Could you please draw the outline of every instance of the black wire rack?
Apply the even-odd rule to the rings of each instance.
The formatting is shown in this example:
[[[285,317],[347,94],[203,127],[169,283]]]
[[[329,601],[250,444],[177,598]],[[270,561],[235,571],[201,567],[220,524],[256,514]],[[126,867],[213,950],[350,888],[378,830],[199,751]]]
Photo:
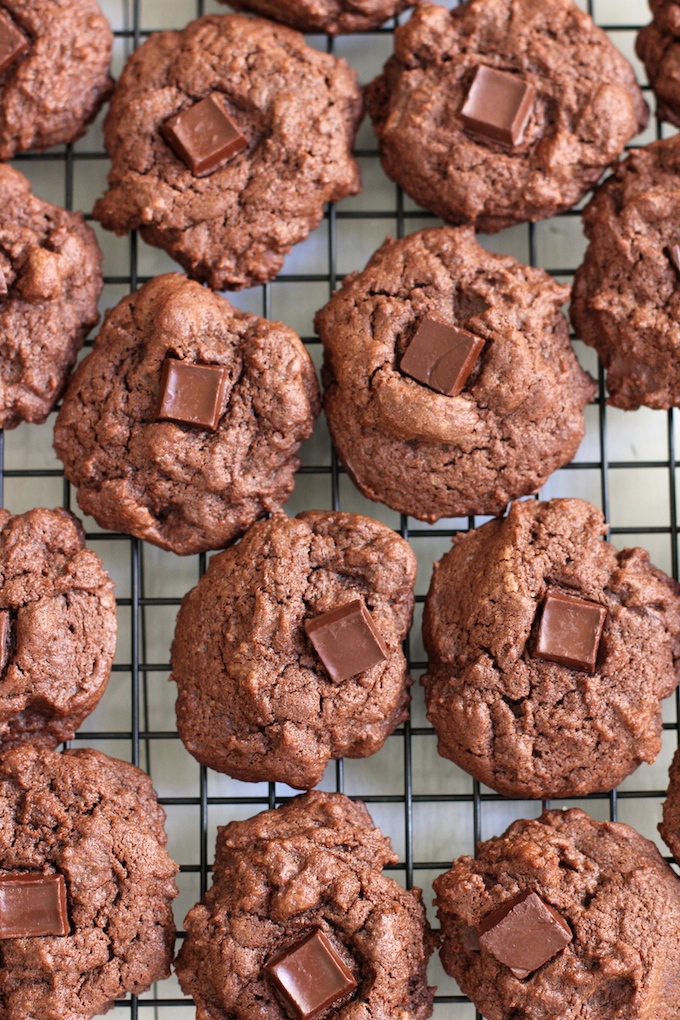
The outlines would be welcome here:
[[[126,535],[104,532],[86,518],[87,542],[99,553],[117,583],[120,634],[112,678],[101,705],[76,736],[75,744],[94,746],[139,765],[151,775],[168,816],[169,852],[181,865],[176,916],[180,930],[184,914],[208,887],[216,826],[274,806],[295,792],[280,784],[243,784],[198,766],[181,745],[174,724],[174,689],[166,683],[174,618],[182,596],[206,569],[206,555],[181,560]],[[515,818],[537,816],[543,804],[508,800],[487,789],[438,756],[433,732],[426,720],[422,695],[416,684],[411,717],[371,760],[331,763],[321,786],[362,798],[401,856],[391,872],[407,887],[422,886],[429,909],[432,879],[462,853],[473,853],[477,841],[502,831]],[[551,477],[541,495],[576,495],[602,507],[616,545],[645,545],[656,564],[678,578],[676,459],[677,414],[644,410],[625,413],[606,408],[604,375],[593,354],[576,343],[579,359],[599,380],[599,394],[587,412],[587,437],[574,462]],[[370,126],[363,124],[356,149],[366,186],[361,196],[328,208],[322,225],[289,258],[275,282],[230,296],[235,305],[270,318],[281,318],[300,333],[318,367],[321,343],[311,333],[311,319],[350,270],[360,268],[389,232],[399,237],[436,222],[383,176]],[[430,527],[361,498],[339,466],[322,422],[303,450],[303,463],[288,510],[292,514],[304,508],[356,510],[390,523],[412,545],[419,562],[415,621],[406,649],[415,679],[425,668],[419,621],[432,563],[447,551],[452,534],[480,524],[484,519],[446,520]],[[44,426],[23,426],[0,437],[0,497],[12,512],[60,504],[77,511],[75,496],[51,450],[53,417]],[[15,161],[42,198],[87,212],[103,187],[108,161],[101,142],[101,117],[81,142],[42,154],[26,154]],[[669,761],[678,742],[679,697],[664,704],[664,745],[656,764],[642,767],[613,792],[574,800],[597,818],[626,821],[655,840]],[[570,281],[584,247],[577,209],[553,220],[511,229],[481,242]],[[180,27],[202,13],[227,13],[227,7],[210,0],[100,0],[116,31],[116,71],[130,52],[154,30]],[[104,309],[157,273],[176,268],[164,254],[147,247],[134,233],[120,241],[94,225],[105,254]],[[365,82],[378,73],[391,50],[396,19],[377,31],[337,38],[309,36],[310,44],[350,59]],[[632,56],[635,32],[650,19],[643,0],[589,0],[581,4],[627,56]],[[118,1001],[112,1017],[154,1016],[154,1020],[190,1020],[196,1013],[173,977],[140,996]],[[479,1015],[434,960],[431,980],[440,986],[434,1005],[436,1020],[468,1020]],[[654,123],[634,145],[661,137],[661,127]]]

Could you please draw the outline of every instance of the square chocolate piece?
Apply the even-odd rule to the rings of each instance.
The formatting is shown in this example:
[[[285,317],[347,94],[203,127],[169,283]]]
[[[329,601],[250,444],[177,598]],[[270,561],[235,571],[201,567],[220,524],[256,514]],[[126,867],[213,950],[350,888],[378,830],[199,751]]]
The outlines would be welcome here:
[[[485,917],[477,929],[480,945],[511,970],[518,979],[524,979],[565,948],[574,939],[570,927],[561,915],[534,892],[529,890],[519,894],[495,911]]]
[[[357,982],[329,940],[321,931],[317,930],[292,946],[283,950],[265,964],[264,970],[283,1000],[291,1015],[298,1020],[313,1020],[357,988]]]
[[[480,64],[476,69],[466,100],[461,110],[463,124],[468,133],[496,142],[511,148],[517,147],[522,141],[535,102],[536,92],[534,86],[513,74]]]
[[[228,370],[222,366],[197,364],[170,357],[166,357],[163,363],[156,420],[161,421],[166,420],[202,428],[213,432],[217,429],[222,412],[228,383]]]
[[[534,653],[535,658],[558,663],[582,671],[593,673],[595,669],[599,645],[607,613],[606,608],[597,603],[589,601],[548,588],[545,598]]]
[[[304,624],[306,633],[333,681],[341,681],[364,671],[387,658],[388,650],[373,624],[370,614],[362,600],[357,599],[314,618],[306,620]]]
[[[0,875],[0,939],[32,937],[53,935],[58,936],[68,935],[70,931],[67,909],[65,880],[61,874],[30,874]]]
[[[222,107],[217,97],[219,93],[214,93],[167,120],[161,127],[161,132],[176,153],[196,177],[206,176],[225,165],[231,158],[247,146],[247,140],[235,123]]]
[[[29,50],[30,46],[29,40],[17,26],[6,10],[0,8],[0,74],[21,56]]]
[[[420,382],[439,392],[449,396],[458,395],[463,389],[485,343],[484,339],[457,327],[447,324],[427,315],[421,322],[400,363],[400,370]]]

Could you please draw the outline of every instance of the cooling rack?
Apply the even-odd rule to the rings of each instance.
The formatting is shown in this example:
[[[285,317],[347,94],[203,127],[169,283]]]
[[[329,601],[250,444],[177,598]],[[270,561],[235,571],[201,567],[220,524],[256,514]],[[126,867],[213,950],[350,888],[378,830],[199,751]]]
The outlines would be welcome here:
[[[176,914],[181,939],[182,918],[209,885],[216,826],[275,805],[295,792],[280,784],[244,784],[201,768],[185,750],[174,728],[174,685],[167,684],[170,645],[178,604],[206,567],[207,556],[180,558],[124,535],[105,532],[86,517],[87,541],[103,559],[117,586],[119,641],[112,677],[102,703],[75,737],[74,746],[92,746],[137,764],[150,773],[166,812],[170,853],[181,866]],[[331,763],[320,787],[362,798],[400,856],[392,875],[405,886],[420,885],[433,922],[431,879],[449,867],[453,857],[473,852],[476,841],[501,832],[514,818],[538,816],[543,804],[503,799],[438,756],[417,679],[426,666],[419,625],[433,562],[447,552],[452,534],[483,523],[484,518],[450,519],[428,526],[363,499],[339,466],[322,419],[302,451],[303,465],[287,509],[292,515],[305,508],[340,509],[365,513],[391,525],[411,543],[419,562],[415,619],[407,649],[415,682],[411,717],[372,759]],[[599,381],[598,399],[586,409],[587,434],[574,462],[551,477],[541,493],[542,498],[571,495],[591,500],[604,510],[615,545],[644,545],[658,566],[678,577],[676,454],[678,414],[653,411],[623,412],[606,407],[603,373],[593,353],[575,341],[578,359]],[[276,282],[228,296],[239,308],[286,322],[303,337],[318,369],[321,351],[311,320],[348,271],[361,268],[388,233],[399,237],[439,221],[406,198],[382,173],[371,125],[365,121],[356,140],[364,187],[361,195],[328,208],[321,226],[290,254]],[[75,497],[51,449],[54,415],[42,426],[23,425],[0,438],[0,493],[11,512],[61,504],[78,512]],[[80,142],[39,155],[27,154],[16,161],[41,198],[88,213],[104,188],[108,162],[102,145],[101,116]],[[629,822],[666,852],[656,833],[670,760],[678,741],[678,697],[664,703],[663,749],[654,766],[642,766],[615,791],[550,806],[581,804],[593,817]],[[585,248],[577,209],[551,220],[512,228],[481,243],[542,268],[569,283]],[[117,76],[128,54],[154,30],[181,27],[202,13],[227,13],[228,8],[212,0],[99,0],[115,31],[114,72]],[[104,253],[105,283],[101,311],[154,275],[177,268],[167,255],[144,244],[135,234],[118,239],[93,224]],[[309,44],[348,58],[364,84],[375,76],[393,49],[393,30],[404,15],[376,31],[330,39],[321,35],[308,36]],[[645,73],[634,57],[635,32],[650,19],[644,0],[583,0],[582,5],[635,65],[641,85]],[[141,996],[120,1000],[110,1015],[116,1019],[193,1020],[195,1009],[172,977]],[[470,1020],[479,1015],[434,959],[430,979],[438,985],[435,1020]],[[653,120],[635,146],[671,133]]]

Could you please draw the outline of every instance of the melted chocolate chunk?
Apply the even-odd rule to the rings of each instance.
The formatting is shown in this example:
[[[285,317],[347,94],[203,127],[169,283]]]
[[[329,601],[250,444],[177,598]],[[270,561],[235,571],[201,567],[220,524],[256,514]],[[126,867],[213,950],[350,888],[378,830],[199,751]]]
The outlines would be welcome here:
[[[67,909],[65,880],[62,875],[26,874],[0,876],[0,939],[22,938],[52,935],[59,936],[69,935],[70,930]]]
[[[357,988],[357,981],[338,954],[330,941],[321,931],[317,930],[294,945],[283,950],[265,964],[264,970],[283,1000],[291,1015],[298,1020],[313,1020]]]
[[[11,620],[9,610],[2,610],[0,613],[0,676],[3,673],[9,661],[11,654]]]
[[[570,927],[561,915],[531,890],[519,894],[483,919],[477,929],[480,945],[489,952],[501,963],[508,967],[517,978],[523,979],[543,965],[572,941],[573,937]]]
[[[522,142],[525,130],[531,114],[536,96],[535,86],[512,74],[480,64],[476,69],[466,100],[461,110],[461,118],[467,132],[512,148],[516,147]]]
[[[457,327],[446,324],[428,316],[422,320],[400,363],[400,370],[420,382],[445,395],[454,396],[462,391],[485,343],[484,339]]]
[[[197,364],[166,357],[163,363],[156,419],[173,421],[178,423],[196,426],[212,431],[216,430],[223,410],[224,400],[228,383],[228,370],[222,366]]]
[[[30,48],[30,41],[16,25],[6,10],[0,8],[0,74]]]
[[[364,671],[387,658],[388,650],[373,624],[369,611],[361,600],[357,599],[304,622],[306,633],[333,681],[341,681]]]
[[[669,259],[676,272],[680,274],[680,244],[668,245],[667,251]]]
[[[534,654],[535,658],[558,663],[575,669],[592,673],[595,669],[599,645],[607,613],[606,608],[596,603],[557,591],[548,588],[545,598]]]
[[[161,126],[161,132],[176,153],[196,177],[206,176],[225,165],[231,158],[247,146],[247,140],[235,123],[222,107],[215,92],[209,96],[169,119]]]

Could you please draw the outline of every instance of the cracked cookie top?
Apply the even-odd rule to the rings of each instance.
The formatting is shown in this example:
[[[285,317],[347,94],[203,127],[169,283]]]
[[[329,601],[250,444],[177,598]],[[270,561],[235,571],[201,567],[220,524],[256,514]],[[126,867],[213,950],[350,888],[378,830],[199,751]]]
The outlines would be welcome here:
[[[324,405],[333,441],[346,469],[364,495],[421,519],[500,513],[510,499],[535,491],[553,470],[573,459],[584,432],[583,408],[594,393],[594,382],[580,369],[570,345],[567,322],[560,309],[570,292],[542,271],[481,248],[471,227],[426,229],[398,241],[387,239],[362,272],[350,274],[314,321],[324,345]],[[441,393],[399,371],[401,362],[422,321],[430,317],[484,339],[484,347],[461,393],[453,397]]]
[[[230,6],[236,10],[248,10],[267,18],[284,23],[303,32],[324,31],[332,35],[376,28],[388,19],[413,6],[414,0],[228,0]]]
[[[85,547],[85,536],[80,522],[65,510],[34,509],[18,517],[0,509],[0,749],[5,749],[27,742],[39,747],[53,748],[72,737],[80,724],[95,708],[106,689],[115,650],[117,626],[113,584],[95,553]]]
[[[138,994],[169,974],[175,935],[171,904],[177,893],[174,876],[178,869],[165,851],[164,812],[158,804],[149,778],[136,767],[90,749],[58,753],[25,746],[0,756],[0,877],[28,874],[61,875],[65,881],[69,935],[7,938],[0,943],[0,1011],[6,1020],[39,1017],[48,1020],[84,1020],[104,1011],[127,992]]]
[[[680,884],[653,844],[627,825],[595,821],[579,809],[545,812],[536,820],[518,820],[501,836],[479,844],[475,857],[461,857],[434,884],[443,939],[441,957],[445,968],[488,1020],[505,1020],[512,1016],[533,1020],[559,1016],[565,1020],[599,1020],[611,1018],[671,1020],[680,1007],[680,981],[677,968],[677,933],[680,927]],[[564,918],[573,936],[569,944],[526,978],[518,978],[473,938],[482,920],[525,890],[532,890]]]
[[[411,624],[416,560],[408,544],[391,529],[368,518],[349,513],[309,511],[291,520],[280,513],[251,527],[238,545],[211,559],[207,572],[182,601],[172,647],[172,678],[178,683],[177,728],[186,747],[201,763],[244,781],[280,781],[307,790],[320,781],[329,759],[365,757],[377,751],[407,713],[409,677],[401,643]],[[331,678],[305,632],[304,621],[360,599],[387,650],[386,659],[340,682]]]
[[[311,434],[319,409],[319,392],[312,361],[298,336],[287,326],[238,311],[220,296],[176,273],[153,279],[109,312],[91,353],[79,366],[70,384],[55,426],[54,446],[64,465],[66,477],[78,487],[78,504],[103,527],[124,531],[182,555],[223,547],[240,535],[254,520],[280,508],[292,490],[299,461],[295,454],[301,442]],[[164,384],[164,370],[176,366],[212,367],[221,381],[213,403],[214,420],[189,421],[197,406],[161,410],[162,394],[173,393],[172,384]]]
[[[362,98],[355,73],[344,60],[310,48],[296,31],[264,20],[238,15],[210,16],[198,19],[181,31],[155,32],[128,60],[113,96],[105,124],[106,148],[112,160],[108,193],[95,204],[94,216],[106,227],[120,233],[139,227],[146,241],[163,247],[195,278],[207,281],[214,289],[236,289],[273,278],[281,268],[285,254],[321,222],[325,203],[359,192],[359,168],[350,151],[362,111]],[[160,129],[173,116],[214,94],[248,143],[221,168],[198,179],[166,141]]]
[[[570,797],[611,790],[643,761],[653,762],[661,748],[661,701],[677,687],[680,656],[680,587],[650,563],[647,552],[639,548],[620,551],[601,539],[606,530],[601,512],[584,500],[562,499],[514,503],[506,517],[454,538],[453,548],[435,567],[424,611],[423,636],[430,659],[424,679],[429,719],[438,733],[438,751],[482,782],[506,796],[537,798]],[[593,673],[535,657],[537,630],[548,589],[591,602],[607,610]]]
[[[381,872],[383,867],[398,860],[385,837],[375,828],[365,806],[340,794],[312,792],[250,819],[218,828],[213,886],[185,918],[186,937],[175,965],[182,989],[195,998],[198,1020],[288,1020],[288,1015],[262,970],[267,960],[315,930],[323,932],[358,984],[355,992],[331,1011],[335,1020],[357,1020],[369,1016],[375,1020],[424,1020],[431,1015],[434,990],[427,987],[426,966],[435,944],[417,889],[407,891]]]

